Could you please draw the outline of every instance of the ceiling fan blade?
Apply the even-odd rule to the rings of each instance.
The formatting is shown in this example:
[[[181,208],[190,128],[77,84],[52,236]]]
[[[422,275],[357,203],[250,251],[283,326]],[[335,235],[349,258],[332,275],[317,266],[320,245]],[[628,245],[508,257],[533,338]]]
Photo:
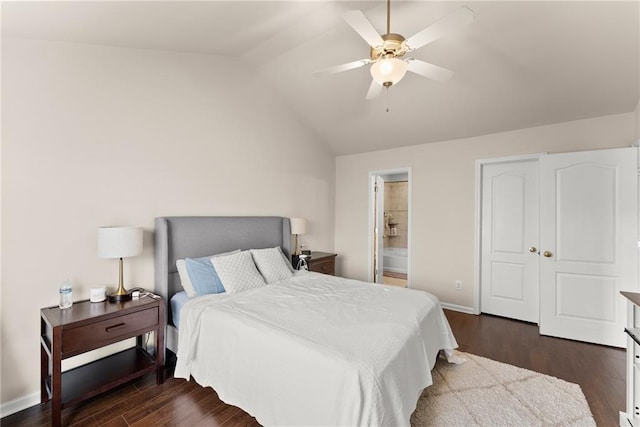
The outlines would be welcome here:
[[[407,58],[408,70],[420,75],[440,82],[444,82],[450,79],[454,73],[453,71],[433,64],[429,63],[413,58]]]
[[[319,70],[313,73],[316,77],[324,76],[346,71],[364,66],[372,62],[368,59],[364,59],[356,61],[335,66],[334,66]]]
[[[410,50],[414,50],[434,41],[463,27],[473,22],[474,20],[474,14],[472,10],[464,6],[445,16],[438,21],[407,39],[406,42]]]
[[[382,90],[383,86],[378,83],[374,80],[372,80],[372,81],[366,96],[366,100],[370,100],[375,98],[379,96]]]
[[[344,13],[343,18],[370,46],[375,47],[383,44],[383,40],[371,23],[360,10],[350,10]]]

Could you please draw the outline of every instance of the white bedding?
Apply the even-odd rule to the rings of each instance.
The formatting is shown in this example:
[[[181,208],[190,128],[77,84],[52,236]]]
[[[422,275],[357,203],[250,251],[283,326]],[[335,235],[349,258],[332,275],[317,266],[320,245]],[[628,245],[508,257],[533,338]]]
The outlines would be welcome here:
[[[291,279],[241,293],[208,295],[195,298],[183,307],[180,322],[179,346],[174,377],[187,379],[191,376],[202,386],[211,386],[226,403],[240,407],[266,426],[291,426],[312,425],[335,426],[375,425],[394,426],[408,425],[421,391],[432,383],[431,372],[439,350],[456,348],[457,344],[436,297],[425,292],[370,284],[301,270]]]

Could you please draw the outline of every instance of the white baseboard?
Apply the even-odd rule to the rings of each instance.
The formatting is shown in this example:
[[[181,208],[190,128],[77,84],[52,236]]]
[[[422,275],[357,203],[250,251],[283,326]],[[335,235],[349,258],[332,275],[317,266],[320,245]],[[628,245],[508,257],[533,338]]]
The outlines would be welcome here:
[[[453,304],[441,302],[441,304],[442,308],[450,310],[464,313],[469,314],[474,314],[474,310],[473,307],[470,307]]]
[[[40,392],[35,392],[35,393],[19,398],[13,400],[8,402],[4,402],[0,404],[0,418],[7,416],[28,408],[36,405],[40,403]]]

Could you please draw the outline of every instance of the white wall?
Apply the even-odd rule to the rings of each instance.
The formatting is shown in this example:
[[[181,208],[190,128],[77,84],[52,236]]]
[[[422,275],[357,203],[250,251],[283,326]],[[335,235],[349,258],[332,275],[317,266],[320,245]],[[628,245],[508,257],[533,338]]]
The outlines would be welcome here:
[[[74,299],[86,299],[92,286],[117,282],[117,261],[96,258],[96,228],[105,225],[137,225],[145,228],[145,248],[142,256],[125,260],[125,284],[153,288],[153,219],[160,215],[269,215],[306,217],[309,222],[305,243],[317,250],[333,250],[334,160],[295,119],[271,91],[233,59],[210,56],[74,44],[4,39],[2,43],[2,193],[1,400],[3,404],[39,392],[39,308],[58,304],[58,284],[67,277],[74,282]]]
[[[564,152],[630,146],[634,138],[635,126],[633,112],[465,139],[426,144],[390,150],[354,155],[341,156],[336,159],[336,217],[335,248],[338,254],[338,273],[347,277],[366,280],[368,276],[368,171],[412,167],[412,258],[411,263],[412,287],[429,291],[438,296],[443,302],[469,308],[473,307],[474,259],[474,234],[475,160],[480,159],[543,152]],[[454,280],[463,280],[463,291],[454,291]]]
[[[636,140],[640,140],[640,98],[634,112],[635,116],[635,136]]]

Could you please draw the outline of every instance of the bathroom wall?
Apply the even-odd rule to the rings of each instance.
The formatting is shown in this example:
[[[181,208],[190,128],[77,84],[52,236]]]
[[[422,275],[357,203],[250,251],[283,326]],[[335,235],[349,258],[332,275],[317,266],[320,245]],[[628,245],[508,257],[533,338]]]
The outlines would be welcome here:
[[[384,247],[401,248],[408,248],[408,181],[401,182],[385,182],[384,199],[384,212],[390,215],[389,220],[390,224],[396,223],[395,228],[398,234],[394,235],[391,231],[394,227],[386,228],[384,243]]]

